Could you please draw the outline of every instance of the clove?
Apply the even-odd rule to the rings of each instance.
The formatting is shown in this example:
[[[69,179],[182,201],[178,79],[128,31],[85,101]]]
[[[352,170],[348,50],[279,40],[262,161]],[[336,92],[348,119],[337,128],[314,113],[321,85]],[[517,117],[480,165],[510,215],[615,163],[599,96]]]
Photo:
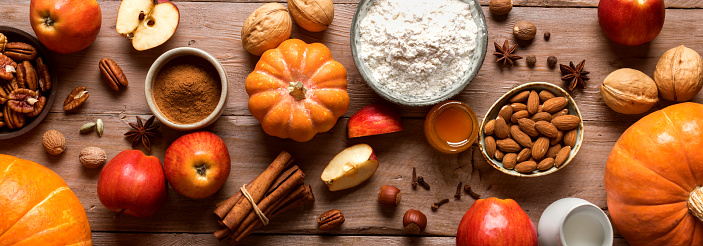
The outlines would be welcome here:
[[[422,176],[418,176],[417,179],[418,183],[422,186],[427,190],[430,190],[430,188],[429,184],[425,182],[424,178]]]
[[[470,185],[465,185],[464,188],[465,191],[473,198],[477,200],[481,198],[481,196],[480,195],[476,193],[472,190]]]
[[[413,189],[416,189],[418,184],[418,180],[416,175],[416,171],[415,167],[413,167],[412,172],[412,184],[411,182]]]
[[[457,187],[456,192],[454,196],[456,199],[460,199],[461,198],[461,194],[462,182],[459,182],[458,186]]]
[[[433,205],[431,207],[433,211],[435,211],[442,205],[449,202],[449,199],[444,199],[442,200],[441,200],[437,202],[433,203]]]

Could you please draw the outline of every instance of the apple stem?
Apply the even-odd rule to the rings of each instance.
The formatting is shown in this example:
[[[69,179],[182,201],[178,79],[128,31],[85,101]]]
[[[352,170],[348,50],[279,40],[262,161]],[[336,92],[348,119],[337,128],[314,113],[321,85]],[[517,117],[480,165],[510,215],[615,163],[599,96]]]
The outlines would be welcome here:
[[[115,220],[123,214],[126,210],[127,209],[123,209],[119,211],[115,216],[113,220]]]

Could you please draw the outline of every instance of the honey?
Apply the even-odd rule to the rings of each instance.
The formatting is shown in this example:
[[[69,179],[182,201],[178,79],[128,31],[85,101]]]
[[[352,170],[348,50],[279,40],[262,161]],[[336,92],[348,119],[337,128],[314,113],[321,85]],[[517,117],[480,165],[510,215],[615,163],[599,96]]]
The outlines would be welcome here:
[[[461,102],[452,100],[441,103],[435,106],[428,114],[425,120],[425,134],[428,141],[435,149],[445,153],[458,153],[467,149],[471,146],[478,134],[478,122],[474,112],[465,104]]]

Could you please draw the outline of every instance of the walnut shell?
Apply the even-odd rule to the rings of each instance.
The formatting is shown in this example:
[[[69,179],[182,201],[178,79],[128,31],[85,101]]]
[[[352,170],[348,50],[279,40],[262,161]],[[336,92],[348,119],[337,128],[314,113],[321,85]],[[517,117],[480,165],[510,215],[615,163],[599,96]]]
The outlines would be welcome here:
[[[275,48],[290,37],[292,28],[292,21],[285,6],[279,3],[268,3],[256,9],[246,20],[243,25],[241,33],[242,44],[245,49],[252,54],[259,56],[263,54],[266,50]]]
[[[56,130],[50,130],[45,132],[42,138],[42,143],[45,149],[48,153],[52,155],[56,155],[60,154],[65,151],[66,145],[66,141],[64,135],[60,132]]]
[[[293,19],[299,26],[308,31],[315,32],[319,32],[325,30],[332,23],[334,16],[334,8],[331,0],[288,0],[288,8]]]
[[[489,3],[489,8],[490,12],[494,15],[503,15],[507,14],[511,11],[513,6],[512,1],[513,0],[490,0]]]
[[[662,55],[657,64],[653,75],[653,79],[657,86],[661,97],[667,100],[682,102],[690,100],[700,91],[703,86],[703,61],[701,57],[697,52],[682,45],[668,50]]]
[[[96,168],[101,166],[106,163],[107,158],[105,152],[101,148],[95,147],[85,147],[80,153],[79,158],[80,162],[84,167],[89,168]]]
[[[606,77],[601,86],[601,95],[606,104],[612,109],[617,112],[625,114],[638,114],[646,112],[654,106],[658,101],[658,97],[657,86],[653,80],[648,76],[640,71],[628,68],[622,68],[611,73]]]

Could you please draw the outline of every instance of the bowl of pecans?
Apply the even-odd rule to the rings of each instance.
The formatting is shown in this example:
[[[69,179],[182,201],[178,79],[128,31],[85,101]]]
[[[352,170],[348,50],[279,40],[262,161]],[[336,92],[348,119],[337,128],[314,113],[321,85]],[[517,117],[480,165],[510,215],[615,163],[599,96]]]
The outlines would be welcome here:
[[[5,26],[0,26],[0,72],[0,139],[7,139],[19,136],[33,129],[46,117],[56,96],[58,78],[47,49],[33,36],[26,32],[16,28]]]
[[[479,147],[484,158],[495,168],[507,174],[522,177],[534,177],[546,175],[557,171],[568,165],[580,149],[583,138],[583,121],[579,110],[575,102],[568,93],[559,87],[547,82],[531,82],[514,88],[505,94],[493,104],[483,119],[479,131]]]

